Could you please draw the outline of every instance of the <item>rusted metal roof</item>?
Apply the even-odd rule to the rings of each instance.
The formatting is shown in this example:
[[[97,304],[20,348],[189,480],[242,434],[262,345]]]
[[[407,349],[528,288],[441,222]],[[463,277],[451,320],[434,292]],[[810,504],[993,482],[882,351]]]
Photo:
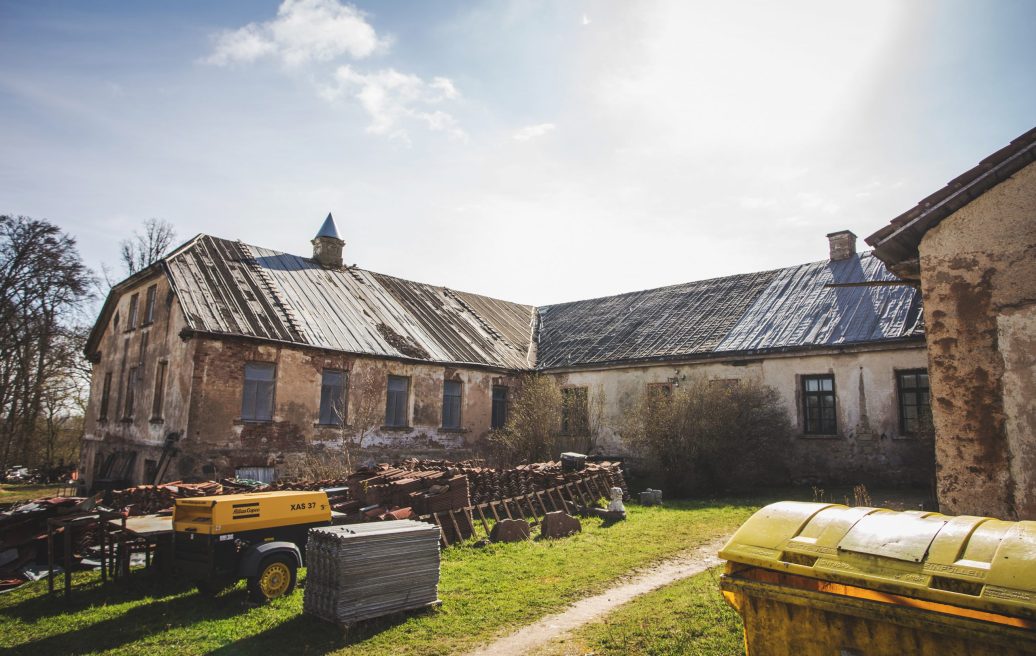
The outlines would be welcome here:
[[[841,261],[824,261],[765,272],[731,276],[615,296],[539,308],[538,367],[544,369],[624,363],[710,355],[765,352],[814,346],[819,347],[876,342],[922,336],[919,295],[912,286],[879,284],[897,280],[878,259],[866,252]]]
[[[328,269],[309,259],[202,234],[166,258],[166,265],[190,328],[203,332],[268,339],[354,353],[407,358],[434,362],[485,365],[509,369],[531,368],[530,347],[535,308],[400,279],[355,268]]]

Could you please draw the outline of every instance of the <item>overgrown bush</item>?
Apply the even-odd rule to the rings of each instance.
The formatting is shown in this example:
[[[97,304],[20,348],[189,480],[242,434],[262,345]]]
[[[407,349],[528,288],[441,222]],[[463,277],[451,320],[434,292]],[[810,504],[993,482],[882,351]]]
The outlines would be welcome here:
[[[687,381],[674,389],[649,387],[625,414],[622,435],[630,448],[647,458],[668,494],[677,495],[720,489],[736,489],[784,482],[788,476],[784,458],[791,435],[791,424],[779,395],[774,389],[752,381],[744,381],[731,385],[698,379]]]
[[[536,374],[521,376],[515,389],[515,394],[508,408],[507,422],[504,428],[492,432],[488,439],[492,459],[505,466],[526,462],[544,461],[556,457],[563,402],[561,388],[553,377]]]

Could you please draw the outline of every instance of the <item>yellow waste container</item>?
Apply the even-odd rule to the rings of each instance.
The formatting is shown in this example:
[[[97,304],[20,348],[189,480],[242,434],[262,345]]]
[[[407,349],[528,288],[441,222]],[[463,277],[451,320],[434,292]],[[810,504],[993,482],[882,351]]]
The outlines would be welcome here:
[[[734,535],[718,555],[728,562],[720,583],[724,596],[744,620],[746,652],[751,656],[788,655],[860,656],[927,654],[942,656],[1036,654],[1036,521],[1011,522],[976,516],[950,516],[926,512],[897,512],[881,509],[818,503],[780,502],[759,510]]]

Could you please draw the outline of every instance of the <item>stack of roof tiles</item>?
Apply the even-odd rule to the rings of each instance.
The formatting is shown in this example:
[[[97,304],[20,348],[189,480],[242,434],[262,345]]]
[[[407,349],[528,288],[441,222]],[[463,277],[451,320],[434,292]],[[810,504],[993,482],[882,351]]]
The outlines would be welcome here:
[[[311,529],[307,545],[308,570],[304,599],[304,611],[325,620],[341,625],[350,625],[364,620],[436,604],[440,559],[439,547],[440,535],[438,527],[422,522],[402,520]]]

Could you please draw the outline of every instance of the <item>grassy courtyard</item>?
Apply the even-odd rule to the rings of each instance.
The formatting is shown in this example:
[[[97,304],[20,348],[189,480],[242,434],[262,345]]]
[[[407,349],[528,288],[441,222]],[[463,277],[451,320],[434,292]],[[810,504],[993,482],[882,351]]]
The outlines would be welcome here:
[[[751,498],[713,501],[671,502],[664,508],[629,507],[629,520],[604,528],[598,520],[583,520],[584,532],[563,540],[452,548],[444,551],[440,589],[442,607],[421,613],[366,623],[343,635],[337,628],[302,614],[301,592],[258,609],[247,606],[242,584],[210,600],[191,588],[153,581],[140,571],[127,582],[103,587],[96,573],[78,573],[71,601],[46,597],[44,581],[0,596],[0,650],[17,655],[112,653],[244,654],[262,652],[304,654],[449,654],[462,652],[565,607],[570,602],[601,591],[634,568],[645,566],[734,531],[762,502]]]

